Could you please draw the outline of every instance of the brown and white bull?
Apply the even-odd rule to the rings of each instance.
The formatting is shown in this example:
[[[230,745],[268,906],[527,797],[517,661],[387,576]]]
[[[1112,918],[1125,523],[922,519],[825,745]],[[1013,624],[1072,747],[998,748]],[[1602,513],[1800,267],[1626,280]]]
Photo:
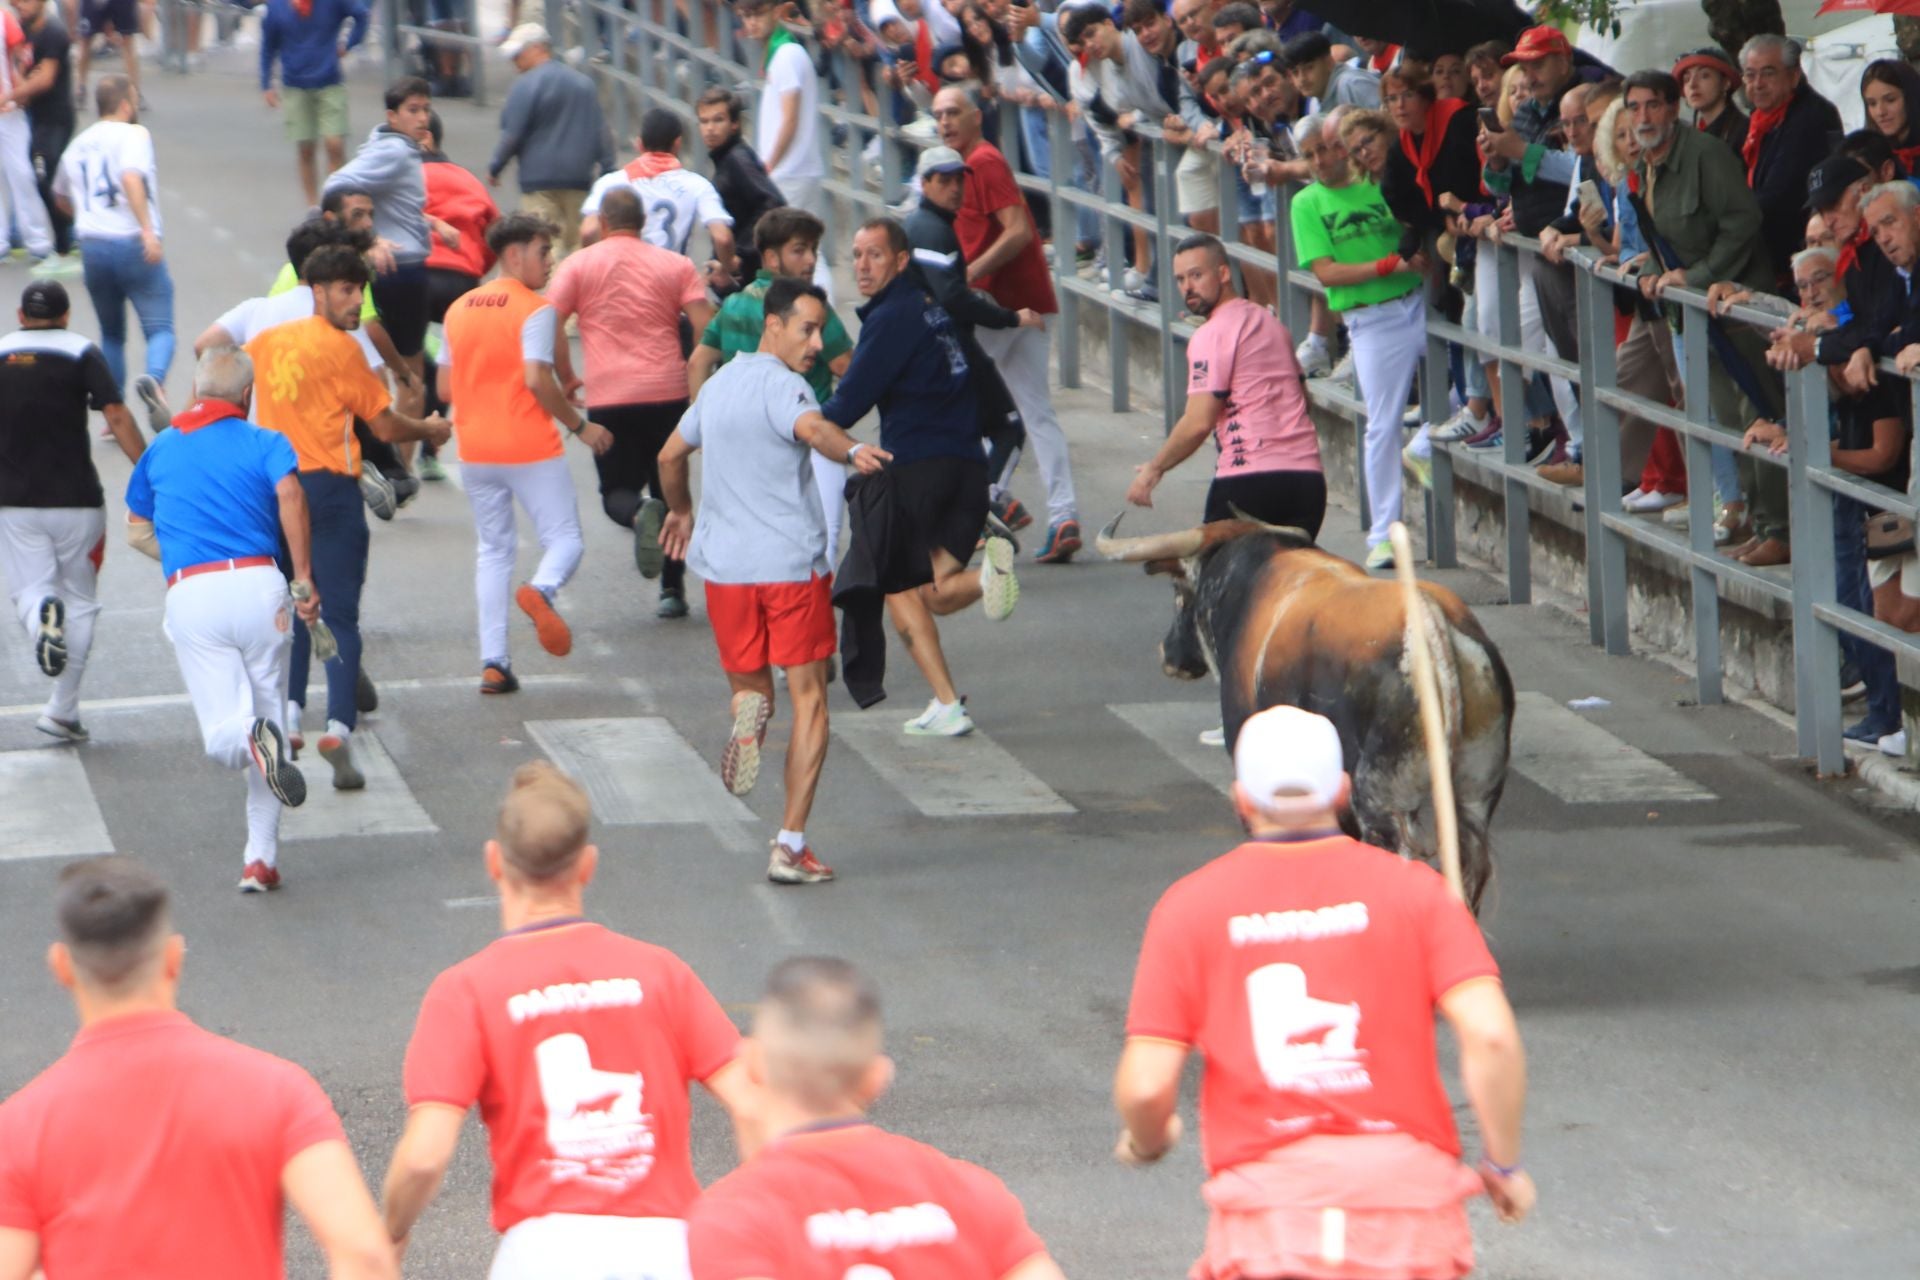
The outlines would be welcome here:
[[[1229,750],[1245,720],[1270,705],[1293,705],[1326,716],[1337,727],[1351,778],[1354,834],[1373,844],[1432,861],[1437,857],[1429,768],[1411,671],[1411,644],[1419,633],[1429,637],[1449,741],[1465,889],[1476,909],[1493,873],[1488,828],[1506,780],[1514,699],[1511,680],[1499,654],[1464,603],[1453,592],[1429,583],[1420,584],[1428,623],[1423,634],[1410,628],[1401,588],[1317,547],[1301,532],[1237,518],[1161,535],[1119,538],[1117,516],[1095,544],[1108,559],[1145,562],[1147,572],[1171,576],[1176,594],[1176,614],[1161,648],[1163,671],[1177,678],[1196,679],[1212,672],[1220,682],[1222,721]]]

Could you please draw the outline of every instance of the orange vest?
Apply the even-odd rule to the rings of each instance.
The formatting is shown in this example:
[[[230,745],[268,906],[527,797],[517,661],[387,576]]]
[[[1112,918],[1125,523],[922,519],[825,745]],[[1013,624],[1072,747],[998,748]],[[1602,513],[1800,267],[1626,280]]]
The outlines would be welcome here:
[[[462,462],[486,464],[523,464],[560,456],[565,446],[558,427],[525,383],[522,329],[529,316],[548,304],[544,298],[518,281],[502,277],[469,292],[454,303],[445,316],[445,340],[451,348],[451,401],[458,453]]]

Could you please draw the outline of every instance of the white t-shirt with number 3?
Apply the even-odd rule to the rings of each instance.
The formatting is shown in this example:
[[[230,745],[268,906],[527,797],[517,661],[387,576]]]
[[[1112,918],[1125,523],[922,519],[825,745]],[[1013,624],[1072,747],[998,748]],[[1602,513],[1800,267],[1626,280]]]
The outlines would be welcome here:
[[[633,177],[631,166],[604,175],[596,181],[582,207],[583,215],[597,214],[606,191],[625,184],[638,196],[646,219],[640,237],[651,244],[685,256],[695,225],[717,223],[731,227],[733,221],[709,179],[680,167],[649,177]]]
[[[100,121],[87,128],[67,146],[52,190],[72,203],[77,237],[121,239],[138,237],[142,230],[124,191],[124,176],[133,172],[142,176],[155,235],[163,234],[152,136],[143,125],[118,121]]]

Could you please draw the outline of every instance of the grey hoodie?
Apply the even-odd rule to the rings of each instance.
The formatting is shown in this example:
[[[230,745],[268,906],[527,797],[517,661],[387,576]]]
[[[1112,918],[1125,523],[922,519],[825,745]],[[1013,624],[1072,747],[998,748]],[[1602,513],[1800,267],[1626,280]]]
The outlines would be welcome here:
[[[354,157],[325,181],[324,193],[347,187],[364,191],[373,199],[376,234],[394,244],[396,261],[403,264],[424,262],[431,250],[426,216],[422,150],[412,138],[383,124],[374,128]]]

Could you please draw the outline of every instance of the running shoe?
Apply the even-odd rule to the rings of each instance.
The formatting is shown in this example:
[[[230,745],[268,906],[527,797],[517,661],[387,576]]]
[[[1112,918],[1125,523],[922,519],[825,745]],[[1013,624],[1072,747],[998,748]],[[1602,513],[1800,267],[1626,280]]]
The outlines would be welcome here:
[[[1904,757],[1907,753],[1907,731],[1903,728],[1878,739],[1876,746],[1881,753],[1895,757]]]
[[[1546,427],[1528,427],[1527,432],[1527,442],[1524,459],[1527,465],[1535,466],[1566,461],[1565,446],[1566,438],[1564,428],[1554,423]]]
[[[990,512],[999,518],[1003,525],[1010,531],[1017,531],[1033,524],[1033,516],[1017,498],[1010,496],[1000,502],[989,502]]]
[[[479,692],[483,695],[497,695],[510,694],[518,691],[520,687],[518,680],[509,668],[498,664],[489,663],[484,666],[479,686]]]
[[[69,278],[82,272],[83,266],[78,251],[65,254],[53,254],[35,260],[32,265],[33,274],[39,278]]]
[[[1295,354],[1304,378],[1319,378],[1327,376],[1333,370],[1333,358],[1325,342],[1309,338],[1303,340],[1297,345]]]
[[[150,432],[156,436],[171,426],[172,413],[159,381],[150,374],[142,374],[134,380],[133,390],[147,412]]]
[[[656,609],[656,617],[664,619],[682,619],[689,616],[689,607],[685,598],[684,591],[676,589],[662,589]]]
[[[821,883],[835,879],[833,870],[817,858],[809,846],[796,854],[788,850],[776,837],[772,842],[767,873],[768,880],[776,884],[789,885]]]
[[[642,577],[648,580],[657,579],[662,573],[666,558],[660,539],[661,529],[668,510],[664,501],[656,498],[648,498],[640,504],[633,522],[635,564]]]
[[[1901,726],[1897,720],[1891,723],[1879,721],[1870,716],[1842,730],[1842,736],[1846,741],[1877,745],[1881,739],[1901,731]]]
[[[749,794],[756,783],[760,765],[760,750],[773,709],[770,701],[758,692],[746,691],[737,696],[733,705],[733,727],[722,756],[721,775],[723,783],[733,795],[742,796]]]
[[[1430,458],[1416,453],[1413,444],[1408,444],[1402,451],[1402,458],[1404,466],[1416,479],[1422,488],[1429,490],[1432,486],[1432,466]]]
[[[1451,443],[1469,440],[1485,432],[1493,425],[1494,419],[1490,412],[1485,418],[1475,417],[1469,409],[1463,407],[1445,422],[1434,427],[1430,438],[1437,443]]]
[[[35,727],[38,731],[67,742],[82,743],[90,740],[90,734],[78,720],[62,720],[47,714],[43,714],[38,717]]]
[[[306,800],[307,788],[303,774],[288,760],[284,747],[284,738],[278,726],[263,718],[256,718],[251,723],[248,739],[249,752],[256,768],[260,771],[273,795],[286,807],[298,807]]]
[[[566,657],[571,651],[571,633],[567,623],[555,610],[545,594],[530,583],[521,585],[516,594],[516,603],[534,624],[537,638],[543,649],[554,656]]]
[[[333,768],[333,789],[341,791],[357,791],[365,788],[366,779],[357,767],[352,757],[350,731],[337,722],[329,722],[328,731],[319,740],[317,746],[320,756]]]
[[[364,500],[370,511],[381,521],[391,521],[397,508],[394,488],[384,475],[371,462],[363,462],[360,477],[360,489]]]
[[[1471,450],[1481,452],[1501,452],[1504,447],[1504,432],[1497,427],[1492,432],[1466,441],[1464,447]]]
[[[904,730],[909,736],[959,737],[972,733],[974,726],[965,708],[964,700],[944,708],[937,698],[931,700],[921,715],[905,723]]]
[[[984,554],[979,572],[983,607],[986,617],[993,621],[1002,621],[1011,615],[1019,599],[1019,585],[1014,573],[1015,545],[1007,538],[1000,535],[986,538]]]
[[[1622,499],[1622,509],[1635,514],[1658,514],[1685,503],[1687,497],[1683,494],[1637,489]]]
[[[36,662],[47,677],[59,677],[65,669],[68,657],[64,631],[65,613],[64,603],[59,597],[50,595],[43,598],[38,607],[38,628],[35,645]]]
[[[271,892],[281,888],[281,878],[277,867],[267,865],[262,861],[257,860],[246,864],[238,886],[240,892],[246,894]]]
[[[305,744],[300,725],[304,710],[301,704],[288,700],[281,724],[288,743],[290,758],[297,759],[299,752],[304,748]]]
[[[421,487],[421,481],[409,472],[404,472],[399,475],[387,477],[394,491],[396,509],[404,507],[417,495]]]
[[[357,672],[355,692],[355,704],[357,712],[361,714],[370,714],[378,710],[379,700],[377,688],[363,665]]]
[[[1081,531],[1077,521],[1070,519],[1050,527],[1044,544],[1034,557],[1036,562],[1066,564],[1082,547]]]
[[[1204,730],[1198,735],[1198,740],[1201,746],[1225,748],[1225,735],[1223,726],[1216,727]]]
[[[1383,541],[1370,548],[1365,559],[1365,568],[1370,571],[1391,570],[1395,568],[1394,552],[1391,542]]]
[[[435,455],[422,454],[418,463],[418,475],[421,482],[438,483],[447,480],[447,472],[444,466]]]
[[[1355,382],[1355,369],[1353,356],[1350,352],[1338,361],[1327,375],[1328,381],[1351,384]]]

